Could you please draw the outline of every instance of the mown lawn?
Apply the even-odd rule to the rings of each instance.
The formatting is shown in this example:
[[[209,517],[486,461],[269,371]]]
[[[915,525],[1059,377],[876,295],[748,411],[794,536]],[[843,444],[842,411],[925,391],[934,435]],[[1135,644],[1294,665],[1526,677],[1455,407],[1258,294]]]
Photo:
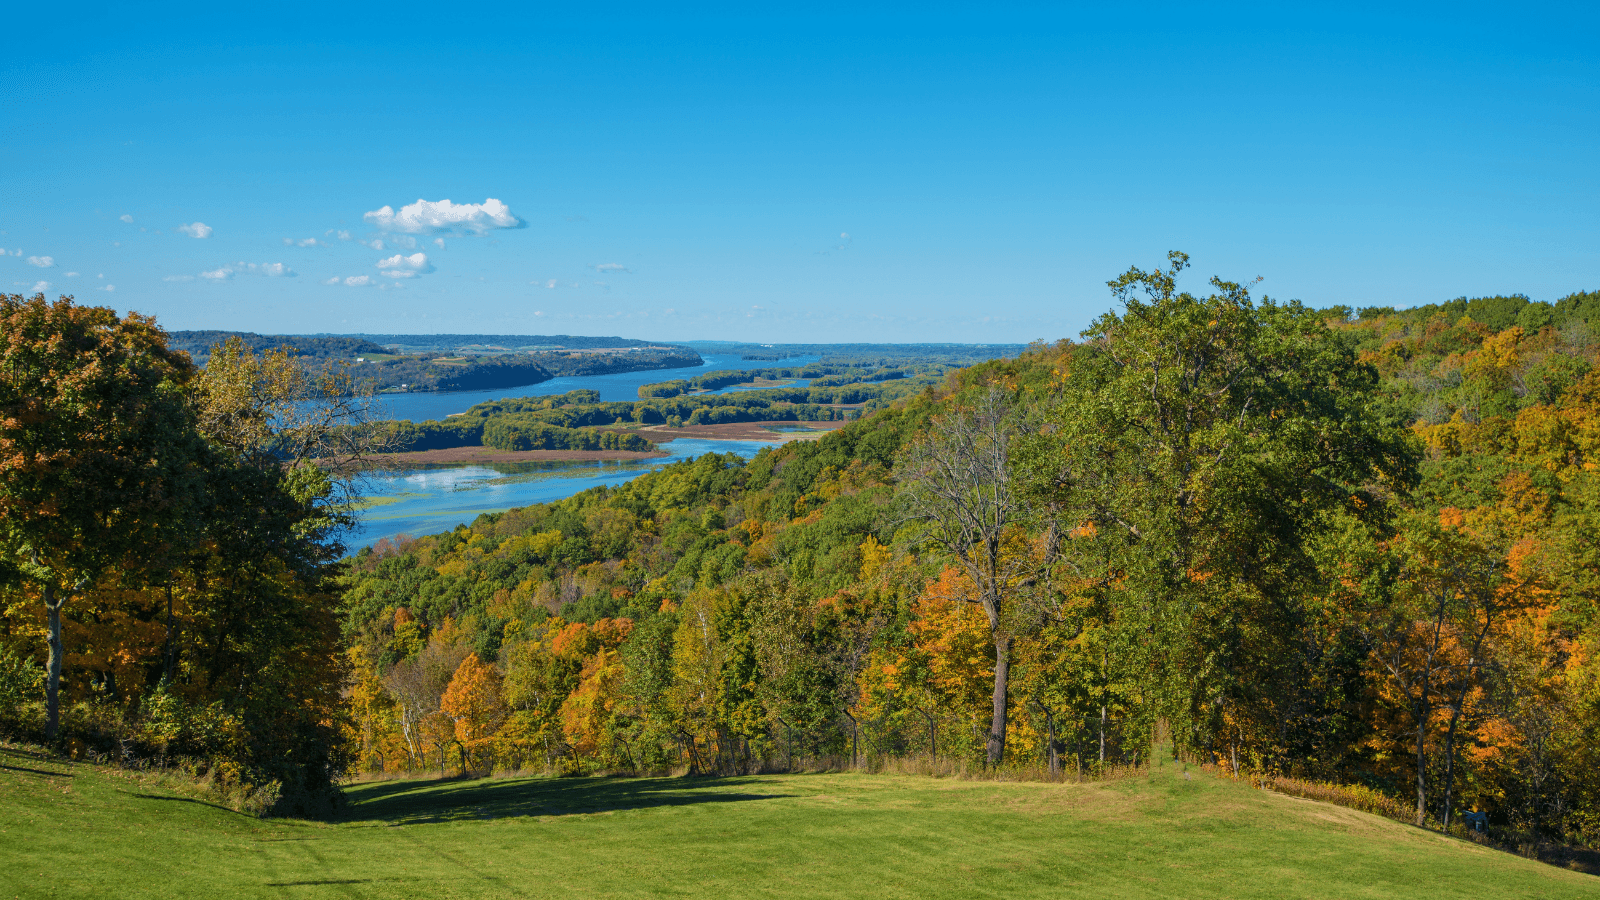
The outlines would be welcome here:
[[[1600,897],[1600,879],[1520,859],[1360,813],[1255,791],[1165,764],[1150,777],[1093,785],[995,784],[896,776],[816,775],[707,779],[534,779],[462,782],[403,781],[353,786],[351,809],[337,822],[259,821],[120,773],[0,750],[0,898],[348,897],[441,898],[514,897],[1092,897],[1369,898]]]

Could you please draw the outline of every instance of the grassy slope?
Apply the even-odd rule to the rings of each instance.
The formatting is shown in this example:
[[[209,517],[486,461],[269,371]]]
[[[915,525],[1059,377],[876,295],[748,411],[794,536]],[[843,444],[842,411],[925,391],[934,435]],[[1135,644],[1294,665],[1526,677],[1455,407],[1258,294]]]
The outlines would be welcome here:
[[[698,781],[678,779],[377,783],[352,788],[352,809],[336,824],[250,819],[119,773],[0,751],[0,897],[630,897],[634,896],[901,897],[1600,897],[1600,879],[1541,865],[1340,808],[1268,794],[1164,765],[1152,777],[1098,785],[1003,784],[853,775],[768,776]]]

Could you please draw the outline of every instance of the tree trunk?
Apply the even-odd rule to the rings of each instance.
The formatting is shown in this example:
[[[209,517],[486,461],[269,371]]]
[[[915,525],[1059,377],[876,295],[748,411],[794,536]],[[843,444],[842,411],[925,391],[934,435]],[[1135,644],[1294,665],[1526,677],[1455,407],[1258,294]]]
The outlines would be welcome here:
[[[46,734],[46,743],[55,743],[59,727],[59,692],[64,653],[61,624],[61,607],[65,597],[58,597],[54,585],[47,583],[43,587],[43,601],[47,610],[48,626],[48,646],[46,700],[47,713]]]
[[[172,677],[173,661],[173,605],[172,586],[169,578],[166,588],[166,625],[163,679],[170,689]]]
[[[1425,740],[1429,715],[1431,711],[1426,703],[1419,703],[1418,707],[1419,713],[1417,727],[1416,752],[1416,824],[1420,827],[1425,826],[1426,800],[1426,763]]]
[[[1052,781],[1058,777],[1060,770],[1059,748],[1052,710],[1046,709],[1047,739],[1047,757],[1048,771]]]
[[[1441,820],[1444,830],[1448,831],[1451,822],[1454,764],[1454,741],[1464,699],[1464,695],[1461,701],[1453,708],[1450,724],[1447,731],[1445,751],[1446,755],[1445,781],[1442,800]]]
[[[996,634],[994,642],[996,658],[996,665],[994,683],[992,720],[988,743],[988,754],[987,758],[989,766],[997,766],[1003,761],[1007,723],[1007,706],[1011,642],[1011,637]]]
[[[1099,748],[1099,765],[1103,773],[1106,757],[1106,738],[1107,708],[1103,703],[1100,707],[1100,713],[1098,730]]]

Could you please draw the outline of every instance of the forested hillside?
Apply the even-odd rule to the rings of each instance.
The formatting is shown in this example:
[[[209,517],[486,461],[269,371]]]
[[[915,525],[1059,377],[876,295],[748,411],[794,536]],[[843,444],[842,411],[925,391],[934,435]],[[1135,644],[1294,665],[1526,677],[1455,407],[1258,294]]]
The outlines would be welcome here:
[[[1251,297],[1243,286],[1217,280],[1207,298],[1176,291],[1181,256],[1167,272],[1131,271],[1112,285],[1126,312],[1105,317],[1083,338],[956,372],[947,383],[812,442],[765,452],[751,462],[714,455],[558,503],[487,516],[452,533],[382,543],[352,560],[345,600],[357,682],[351,710],[363,768],[532,765],[571,771],[747,771],[817,757],[862,763],[918,756],[1073,772],[1143,759],[1157,730],[1224,769],[1354,785],[1412,804],[1418,820],[1436,823],[1480,809],[1498,834],[1590,844],[1597,838],[1596,551],[1595,347],[1581,297],[1545,307],[1506,297],[1404,311],[1320,312]]]
[[[239,416],[225,398],[256,395],[254,410],[296,408],[242,389],[255,358],[240,348],[203,378],[173,362],[170,389],[188,397],[194,440],[225,455],[186,469],[201,484],[228,484],[236,460],[292,498],[271,541],[243,529],[260,506],[199,507],[191,532],[179,563],[126,545],[85,578],[33,561],[24,531],[8,531],[3,727],[38,736],[52,592],[69,589],[57,641],[65,740],[198,760],[253,789],[318,772],[524,768],[572,773],[755,772],[812,764],[882,767],[897,760],[1055,776],[1147,762],[1158,735],[1187,758],[1244,777],[1314,783],[1435,826],[1481,814],[1495,837],[1517,845],[1600,841],[1600,550],[1600,384],[1595,293],[1541,305],[1517,296],[1464,300],[1407,310],[1312,310],[1215,278],[1203,296],[1177,289],[1187,259],[1176,253],[1165,270],[1131,270],[1110,284],[1117,306],[1080,337],[941,375],[605,404],[585,393],[488,404],[438,427],[505,442],[553,429],[627,434],[644,422],[773,415],[808,402],[845,416],[838,392],[866,392],[860,417],[820,439],[740,457],[712,454],[558,502],[483,516],[453,532],[381,542],[336,565],[330,560],[340,480],[315,480],[302,459],[358,451],[386,426],[274,432],[271,416]],[[263,763],[282,727],[293,685],[316,686],[315,720],[295,719],[305,742]],[[7,463],[4,502],[48,504],[16,461]],[[280,547],[258,581],[240,582],[221,561]]]

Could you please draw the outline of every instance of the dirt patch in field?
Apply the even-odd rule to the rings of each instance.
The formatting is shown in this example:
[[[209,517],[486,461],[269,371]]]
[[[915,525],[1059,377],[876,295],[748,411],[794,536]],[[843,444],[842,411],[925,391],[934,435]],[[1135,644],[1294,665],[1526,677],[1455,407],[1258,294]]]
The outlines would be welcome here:
[[[548,450],[504,451],[479,445],[434,450],[387,454],[373,458],[380,466],[398,466],[425,464],[514,463],[544,461],[613,461],[654,459],[667,455],[664,451],[578,450]]]
[[[688,425],[675,428],[663,425],[647,426],[639,429],[637,433],[654,442],[663,442],[681,438],[712,440],[750,440],[782,443],[793,440],[814,440],[826,433],[846,425],[847,421],[765,421],[759,422],[701,425]],[[775,431],[770,429],[783,427],[802,427],[814,430],[808,431]]]

